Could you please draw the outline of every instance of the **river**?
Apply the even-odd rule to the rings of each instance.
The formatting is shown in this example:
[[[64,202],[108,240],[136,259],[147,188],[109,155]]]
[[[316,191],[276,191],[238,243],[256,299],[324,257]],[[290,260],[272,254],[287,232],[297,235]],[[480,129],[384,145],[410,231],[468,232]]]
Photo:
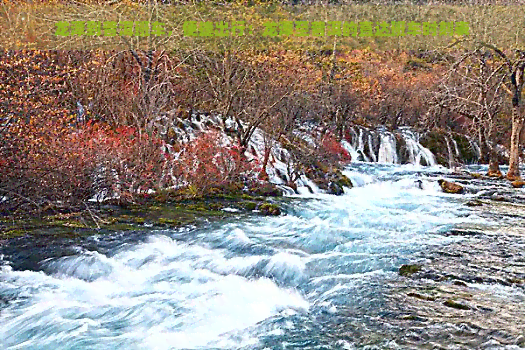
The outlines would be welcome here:
[[[451,173],[444,168],[357,163],[345,170],[356,186],[341,196],[302,193],[283,206],[285,215],[274,217],[249,215],[201,226],[145,233],[140,231],[54,240],[23,238],[9,241],[0,248],[0,349],[52,350],[63,349],[401,349],[409,348],[446,349],[500,348],[511,349],[524,347],[525,295],[525,237],[519,229],[523,219],[515,208],[495,213],[488,203],[481,207],[465,206],[470,198],[488,196],[481,185],[468,181],[471,190],[465,195],[442,194],[436,180]],[[400,276],[398,270],[404,264],[420,264],[424,269],[413,277]],[[463,309],[443,305],[449,298],[467,306]]]

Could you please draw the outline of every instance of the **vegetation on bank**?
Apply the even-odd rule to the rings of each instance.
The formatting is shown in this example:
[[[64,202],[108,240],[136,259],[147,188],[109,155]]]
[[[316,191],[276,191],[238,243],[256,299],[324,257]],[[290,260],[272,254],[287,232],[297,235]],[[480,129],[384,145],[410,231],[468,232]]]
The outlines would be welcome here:
[[[448,140],[453,140],[463,159],[473,159],[473,150],[463,133],[480,140],[484,160],[494,161],[494,144],[507,144],[512,130],[513,145],[519,141],[522,120],[514,98],[507,98],[523,87],[524,57],[512,56],[493,47],[486,47],[466,56],[461,50],[441,52],[409,51],[376,52],[371,50],[337,51],[163,51],[76,51],[4,50],[0,52],[0,123],[0,214],[10,218],[32,215],[64,215],[81,211],[96,222],[101,198],[124,207],[151,201],[162,203],[166,197],[178,204],[189,198],[171,195],[181,190],[193,199],[227,194],[224,188],[237,188],[231,196],[244,196],[249,189],[267,186],[269,168],[280,161],[287,169],[279,175],[296,191],[296,182],[303,174],[329,193],[340,194],[352,184],[338,170],[352,159],[339,141],[351,139],[350,128],[355,125],[373,126],[383,125],[392,130],[407,125],[427,132],[421,142],[436,154],[440,163],[447,163],[441,154]],[[471,105],[453,102],[475,99],[478,85],[461,84],[466,71],[477,67],[485,69],[498,79],[486,99],[494,102],[494,109],[475,108],[475,100]],[[278,213],[276,208],[263,204],[261,212]],[[255,134],[262,139],[254,144]],[[472,75],[479,80],[486,75]]]

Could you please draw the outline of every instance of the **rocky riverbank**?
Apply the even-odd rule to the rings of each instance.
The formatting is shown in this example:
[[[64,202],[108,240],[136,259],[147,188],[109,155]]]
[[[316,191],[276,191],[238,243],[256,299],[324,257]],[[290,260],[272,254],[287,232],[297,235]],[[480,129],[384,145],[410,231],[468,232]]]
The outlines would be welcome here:
[[[67,208],[49,207],[38,215],[28,216],[11,217],[7,216],[0,219],[1,240],[26,235],[65,236],[63,237],[97,233],[110,233],[115,231],[168,229],[246,214],[267,215],[281,215],[281,204],[292,199],[283,197],[283,191],[274,185],[264,184],[243,190],[243,183],[229,185],[225,187],[213,187],[206,193],[196,194],[186,189],[161,192],[144,198],[143,203],[124,204],[109,200],[81,211],[72,211]]]

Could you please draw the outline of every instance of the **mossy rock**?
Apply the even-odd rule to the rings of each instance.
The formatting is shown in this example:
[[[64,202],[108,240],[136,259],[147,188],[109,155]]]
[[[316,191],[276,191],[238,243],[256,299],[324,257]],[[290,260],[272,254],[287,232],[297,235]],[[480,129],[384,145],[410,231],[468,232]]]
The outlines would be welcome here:
[[[23,229],[7,229],[9,230],[5,230],[2,234],[3,236],[8,238],[24,236],[26,233],[27,235],[27,231]]]
[[[406,295],[412,297],[422,300],[430,301],[434,301],[437,299],[434,297],[425,295],[414,292],[411,292]]]
[[[403,264],[399,269],[399,275],[406,277],[410,276],[420,271],[421,271],[421,265],[413,264]]]
[[[265,202],[259,205],[258,209],[263,215],[276,216],[280,215],[281,211],[279,205]]]
[[[181,221],[174,219],[166,218],[162,217],[158,219],[158,223],[163,225],[174,226],[178,226],[182,224]]]
[[[475,199],[474,200],[468,201],[465,205],[470,207],[481,206],[483,205],[483,202],[481,200]]]
[[[214,202],[216,203],[211,203],[208,205],[211,210],[215,210],[216,211],[220,210],[225,207],[224,206],[222,203],[220,203]]]
[[[421,145],[430,150],[434,155],[437,163],[444,166],[448,166],[448,158],[446,138],[446,133],[442,131],[433,130],[423,135],[420,139]]]
[[[337,182],[340,186],[344,186],[349,188],[353,188],[353,185],[350,179],[345,175],[341,174],[341,175],[337,181]]]
[[[267,183],[255,186],[250,189],[250,194],[255,196],[272,197],[278,197],[283,195],[283,191],[275,186],[275,185]]]
[[[242,203],[243,208],[249,211],[252,211],[256,209],[257,207],[257,203],[251,201],[247,201]]]
[[[443,304],[448,307],[461,310],[469,310],[472,309],[468,306],[464,304],[459,303],[451,299],[447,299]]]
[[[443,179],[439,179],[441,180],[438,180],[438,183],[442,189],[443,192],[451,194],[460,194],[464,193],[464,187],[456,183],[447,181]]]
[[[466,136],[458,133],[453,133],[451,135],[457,146],[460,160],[468,164],[472,164],[478,162],[478,157],[471,144]]]

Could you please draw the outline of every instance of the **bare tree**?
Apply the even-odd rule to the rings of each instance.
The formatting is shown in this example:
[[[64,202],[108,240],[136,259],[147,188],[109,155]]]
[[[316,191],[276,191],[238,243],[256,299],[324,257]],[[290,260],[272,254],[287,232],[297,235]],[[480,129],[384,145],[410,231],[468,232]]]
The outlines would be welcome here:
[[[190,62],[188,63],[193,73],[197,78],[194,90],[200,96],[195,99],[200,107],[211,112],[220,114],[225,122],[229,117],[235,121],[238,140],[241,147],[246,148],[255,130],[265,124],[271,117],[279,112],[279,108],[286,97],[292,94],[301,78],[292,74],[283,74],[275,63],[266,56],[248,55],[226,51],[216,53],[195,51]]]
[[[510,143],[509,169],[506,176],[510,180],[520,179],[519,163],[520,149],[520,136],[523,126],[525,120],[522,96],[524,86],[525,74],[525,51],[521,50],[515,50],[507,54],[498,48],[490,44],[482,43],[481,45],[490,49],[498,55],[505,62],[506,78],[503,86],[511,98],[512,112],[512,129]]]
[[[439,86],[436,95],[436,107],[445,109],[449,116],[454,116],[458,119],[467,119],[470,133],[478,137],[482,153],[482,159],[489,160],[489,175],[501,175],[497,154],[495,149],[496,138],[502,127],[498,117],[503,109],[506,98],[504,89],[505,73],[505,64],[498,57],[494,57],[489,51],[479,48],[460,55],[444,77]]]

